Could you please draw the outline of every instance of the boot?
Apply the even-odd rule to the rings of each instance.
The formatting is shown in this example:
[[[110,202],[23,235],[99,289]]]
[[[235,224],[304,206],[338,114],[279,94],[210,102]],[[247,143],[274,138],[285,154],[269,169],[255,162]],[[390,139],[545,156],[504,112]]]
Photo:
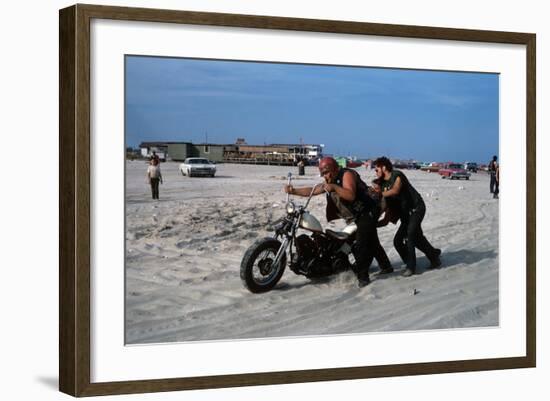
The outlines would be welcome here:
[[[361,288],[367,286],[370,282],[370,280],[368,272],[361,272],[357,274],[359,288]]]
[[[392,265],[381,268],[380,269],[378,273],[380,275],[389,274],[394,272],[394,270],[392,266],[390,266]]]
[[[440,259],[441,251],[440,249],[436,249],[436,251],[434,255],[430,260],[431,265],[430,263],[429,269],[436,269],[440,267],[441,267],[442,264]]]

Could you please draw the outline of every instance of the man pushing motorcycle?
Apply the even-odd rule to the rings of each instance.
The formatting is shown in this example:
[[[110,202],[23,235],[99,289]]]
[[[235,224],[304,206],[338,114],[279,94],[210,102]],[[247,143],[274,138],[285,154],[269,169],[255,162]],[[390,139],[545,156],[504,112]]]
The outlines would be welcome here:
[[[391,273],[393,269],[385,252],[379,241],[377,233],[377,223],[380,213],[379,204],[368,195],[368,186],[363,182],[358,173],[354,170],[339,167],[335,159],[331,157],[325,157],[319,161],[319,172],[326,182],[321,186],[296,188],[291,185],[284,185],[284,191],[289,194],[306,197],[310,196],[313,189],[313,195],[326,194],[327,201],[326,214],[327,222],[341,217],[349,223],[353,221],[357,227],[354,254],[356,262],[354,269],[360,288],[370,284],[369,271],[373,258],[377,259],[382,273]]]

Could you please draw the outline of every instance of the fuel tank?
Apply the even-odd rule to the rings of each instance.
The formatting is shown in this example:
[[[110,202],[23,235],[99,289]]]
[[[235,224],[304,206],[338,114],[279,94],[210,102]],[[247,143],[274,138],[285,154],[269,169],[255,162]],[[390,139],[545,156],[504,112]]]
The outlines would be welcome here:
[[[315,232],[323,232],[323,229],[319,221],[312,215],[308,212],[304,212],[302,215],[299,226],[301,228]]]

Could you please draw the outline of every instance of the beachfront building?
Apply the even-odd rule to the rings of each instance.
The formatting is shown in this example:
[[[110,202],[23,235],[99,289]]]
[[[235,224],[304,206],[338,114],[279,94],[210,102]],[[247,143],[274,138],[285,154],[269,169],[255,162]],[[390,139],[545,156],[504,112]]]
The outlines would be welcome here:
[[[322,157],[324,144],[317,145],[313,144],[275,144],[271,146],[285,147],[288,153],[293,155],[295,158],[311,160],[312,159],[318,159]]]
[[[230,163],[257,164],[293,165],[295,161],[291,154],[288,153],[288,149],[284,147],[280,147],[272,145],[257,145],[239,144],[236,148],[224,154],[224,161]]]
[[[169,142],[142,142],[139,146],[141,152],[141,156],[145,158],[151,158],[154,152],[158,156],[161,161],[166,161],[168,149]]]
[[[190,142],[141,142],[140,147],[142,157],[149,158],[155,152],[161,160],[182,161],[189,157],[203,157],[215,162],[255,164],[294,165],[302,159],[308,164],[315,164],[323,154],[323,145],[301,144],[285,144],[249,145],[243,138],[239,138],[235,144],[212,144],[208,143],[194,144]]]
[[[139,146],[141,150],[141,156],[147,158],[151,157],[154,151],[162,161],[170,160],[171,161],[183,161],[189,157],[203,157],[216,162],[223,162],[223,158],[224,152],[230,149],[234,149],[237,145],[213,144],[194,144],[190,142],[142,142]]]
[[[234,152],[238,148],[236,144],[215,144],[204,143],[200,144],[193,144],[193,155],[189,157],[201,157],[209,159],[210,161],[221,162],[225,162],[225,154],[229,152]]]
[[[138,146],[141,150],[141,157],[150,158],[154,152],[158,155],[161,161],[171,160],[176,161],[181,161],[190,156],[193,150],[193,144],[190,142],[143,142]]]
[[[250,145],[246,143],[243,138],[239,138],[236,149],[224,153],[224,161],[231,163],[287,165],[296,165],[298,161],[303,160],[308,164],[313,164],[317,162],[320,157],[322,157],[323,145],[303,144],[278,144]]]
[[[167,148],[167,154],[168,160],[177,161],[181,161],[185,160],[192,151],[193,147],[193,143],[184,142],[182,143],[168,143]]]

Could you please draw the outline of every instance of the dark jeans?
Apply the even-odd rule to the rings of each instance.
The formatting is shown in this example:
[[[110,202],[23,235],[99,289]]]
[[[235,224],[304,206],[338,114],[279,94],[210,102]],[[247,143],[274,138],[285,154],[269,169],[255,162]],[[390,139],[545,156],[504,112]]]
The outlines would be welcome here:
[[[357,229],[356,234],[356,246],[354,254],[356,261],[356,273],[358,277],[365,278],[369,276],[369,269],[376,254],[376,256],[381,268],[382,268],[381,260],[385,266],[386,261],[389,266],[389,260],[384,250],[379,241],[376,228],[377,222],[371,215],[365,213],[356,220]]]
[[[392,267],[391,263],[386,253],[379,240],[377,233],[376,234],[374,246],[374,257],[377,262],[380,269],[388,269]]]
[[[159,199],[159,185],[160,179],[158,178],[151,178],[150,180],[152,192],[152,199]]]
[[[498,188],[498,183],[496,179],[496,173],[491,172],[490,175],[490,193],[494,193],[498,194],[499,189]]]
[[[437,255],[437,251],[428,241],[424,235],[421,227],[421,223],[425,214],[425,205],[421,203],[409,216],[401,217],[401,224],[394,238],[394,245],[402,260],[407,266],[407,268],[415,272],[416,268],[416,257],[415,248],[417,248],[427,256],[431,262]]]

